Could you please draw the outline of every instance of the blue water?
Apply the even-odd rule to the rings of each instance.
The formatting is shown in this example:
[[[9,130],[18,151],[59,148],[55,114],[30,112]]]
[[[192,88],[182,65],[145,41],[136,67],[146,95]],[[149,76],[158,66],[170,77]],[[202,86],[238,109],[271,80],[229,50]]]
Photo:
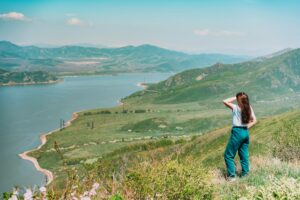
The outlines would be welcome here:
[[[65,77],[64,81],[56,84],[42,85],[34,85],[7,87],[0,87],[0,156],[1,160],[0,169],[0,192],[11,190],[13,186],[17,185],[21,186],[40,185],[44,184],[46,178],[40,172],[36,171],[32,163],[19,158],[18,154],[22,152],[36,147],[40,144],[39,135],[50,131],[59,127],[60,119],[69,120],[75,110],[76,111],[102,107],[111,107],[117,105],[117,101],[121,98],[142,89],[135,85],[139,82],[157,82],[165,79],[171,75],[170,73],[138,73],[136,74],[124,74],[116,76],[91,76]]]

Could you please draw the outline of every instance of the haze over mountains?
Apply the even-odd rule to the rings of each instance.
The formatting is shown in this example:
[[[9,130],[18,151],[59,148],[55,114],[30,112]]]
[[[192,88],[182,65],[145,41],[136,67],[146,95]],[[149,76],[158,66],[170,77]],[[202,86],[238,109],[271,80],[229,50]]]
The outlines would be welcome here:
[[[100,48],[77,46],[65,46],[54,48],[42,48],[34,46],[19,46],[7,41],[0,41],[0,67],[7,70],[28,71],[33,71],[40,70],[52,72],[56,72],[60,74],[94,74],[111,73],[134,72],[177,72],[193,68],[208,66],[218,62],[227,63],[235,63],[247,60],[250,57],[244,56],[237,56],[218,54],[205,54],[193,55],[165,49],[151,45],[128,46],[117,48]]]

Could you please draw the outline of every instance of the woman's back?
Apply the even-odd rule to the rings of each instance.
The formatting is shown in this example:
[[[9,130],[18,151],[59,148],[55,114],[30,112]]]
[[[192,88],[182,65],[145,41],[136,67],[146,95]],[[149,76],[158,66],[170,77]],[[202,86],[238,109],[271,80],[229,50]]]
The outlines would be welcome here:
[[[232,126],[247,126],[247,124],[242,123],[241,113],[241,109],[238,105],[234,104],[231,105],[233,105],[232,114]],[[251,106],[250,105],[252,119],[255,120],[256,118],[255,114]]]

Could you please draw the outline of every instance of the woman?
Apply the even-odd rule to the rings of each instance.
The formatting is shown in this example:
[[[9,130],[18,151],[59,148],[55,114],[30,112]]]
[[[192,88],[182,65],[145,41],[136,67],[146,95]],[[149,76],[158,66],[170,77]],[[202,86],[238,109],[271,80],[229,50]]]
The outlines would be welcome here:
[[[249,137],[249,133],[248,129],[253,126],[257,122],[256,117],[252,108],[249,103],[249,99],[247,94],[243,92],[239,92],[233,97],[223,100],[223,102],[228,108],[232,109],[232,124],[233,126],[231,130],[231,135],[224,153],[224,157],[227,169],[227,181],[235,181],[236,179],[234,160],[237,150],[239,156],[242,169],[242,177],[247,175],[249,171],[249,157],[248,153]],[[232,103],[235,99],[237,101],[237,105]]]

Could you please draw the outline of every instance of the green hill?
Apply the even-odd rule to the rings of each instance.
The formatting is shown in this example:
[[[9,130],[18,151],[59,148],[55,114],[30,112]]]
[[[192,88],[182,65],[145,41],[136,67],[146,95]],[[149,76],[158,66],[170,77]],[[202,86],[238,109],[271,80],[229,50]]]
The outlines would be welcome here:
[[[177,72],[192,68],[211,65],[217,62],[230,63],[240,62],[249,58],[240,56],[234,56],[218,54],[206,54],[192,55],[165,49],[150,45],[131,46],[127,46],[119,48],[99,48],[75,46],[67,46],[52,48],[41,48],[34,46],[19,46],[6,41],[0,41],[0,67],[9,70],[41,70],[58,72],[62,74],[82,74],[136,72]]]
[[[42,71],[26,72],[11,72],[1,69],[0,70],[0,86],[3,85],[15,85],[32,84],[51,83],[58,81],[58,78],[54,75],[47,72]]]
[[[235,64],[223,64],[219,63],[209,67],[198,69],[191,69],[175,75],[157,84],[150,85],[147,90],[135,93],[124,99],[125,101],[134,99],[144,101],[146,100],[152,103],[156,103],[160,104],[167,103],[178,103],[198,101],[208,101],[212,103],[220,100],[217,98],[224,98],[229,95],[231,95],[233,91],[244,91],[250,94],[252,100],[272,100],[274,97],[292,93],[299,92],[300,88],[300,49],[295,49],[281,55],[260,61],[251,61]]]

